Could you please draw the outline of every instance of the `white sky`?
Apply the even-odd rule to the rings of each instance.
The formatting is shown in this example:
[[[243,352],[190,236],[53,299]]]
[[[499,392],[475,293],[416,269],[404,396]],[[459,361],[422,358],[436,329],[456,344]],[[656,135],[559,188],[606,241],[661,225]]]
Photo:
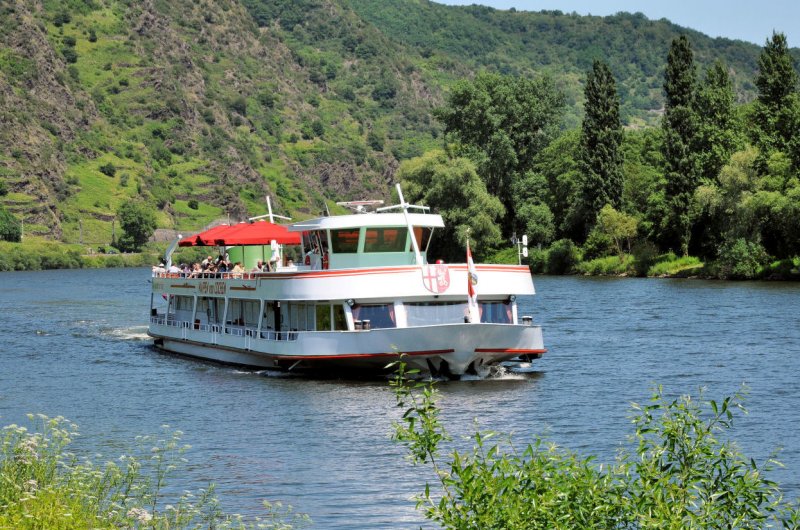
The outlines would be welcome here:
[[[576,12],[583,15],[607,16],[622,11],[634,13],[641,12],[652,20],[666,18],[679,25],[697,30],[710,36],[745,40],[762,46],[773,31],[784,32],[791,47],[800,47],[800,0],[763,0],[759,2],[752,0],[652,0],[648,1],[620,0],[433,0],[439,3],[454,5],[482,4],[501,9],[514,7],[518,10],[536,11],[545,10],[560,10],[566,13]]]

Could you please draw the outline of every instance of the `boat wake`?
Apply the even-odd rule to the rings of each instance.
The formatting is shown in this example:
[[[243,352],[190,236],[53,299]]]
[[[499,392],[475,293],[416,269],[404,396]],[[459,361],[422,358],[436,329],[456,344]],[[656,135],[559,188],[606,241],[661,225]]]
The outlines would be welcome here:
[[[133,326],[126,328],[114,328],[100,329],[103,334],[124,340],[131,340],[140,341],[149,340],[151,337],[147,333],[147,326]]]

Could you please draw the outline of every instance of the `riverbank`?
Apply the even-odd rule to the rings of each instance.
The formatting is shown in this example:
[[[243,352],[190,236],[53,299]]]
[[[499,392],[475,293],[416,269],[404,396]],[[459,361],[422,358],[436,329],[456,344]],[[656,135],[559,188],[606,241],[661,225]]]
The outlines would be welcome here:
[[[555,245],[547,249],[531,249],[529,264],[532,272],[540,274],[628,277],[673,278],[690,278],[730,280],[800,281],[800,257],[770,261],[763,259],[757,260],[746,254],[734,259],[721,259],[714,261],[704,262],[694,256],[677,256],[671,252],[660,254],[652,250],[584,259],[580,248],[574,245]]]
[[[98,249],[86,247],[82,245],[70,244],[44,240],[32,240],[21,243],[0,242],[0,271],[27,271],[55,269],[105,268],[150,266],[158,262],[160,254],[157,249],[136,253],[116,253],[113,249]],[[109,250],[113,253],[106,253]]]
[[[739,280],[800,281],[800,257],[768,262],[753,261],[746,255],[737,260],[706,262],[691,256],[677,256],[673,253],[638,252],[599,257],[592,259],[584,259],[580,248],[573,245],[554,245],[548,249],[531,249],[527,261],[533,274],[668,278],[689,278]],[[108,268],[152,266],[160,261],[166,248],[166,243],[151,243],[140,253],[119,253],[110,247],[92,248],[81,245],[34,239],[19,243],[0,242],[0,271],[23,271],[55,269]],[[490,257],[486,262],[517,264],[516,249],[507,249]],[[188,263],[201,260],[205,253],[194,249],[183,249],[173,257],[179,262],[184,261]]]

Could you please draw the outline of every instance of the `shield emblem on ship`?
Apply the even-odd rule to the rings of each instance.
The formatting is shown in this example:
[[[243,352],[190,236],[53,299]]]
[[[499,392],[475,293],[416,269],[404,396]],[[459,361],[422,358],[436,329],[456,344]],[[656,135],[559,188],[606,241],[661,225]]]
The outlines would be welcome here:
[[[449,288],[450,282],[449,270],[447,264],[429,264],[422,267],[422,274],[423,284],[428,291],[437,294],[443,293]]]

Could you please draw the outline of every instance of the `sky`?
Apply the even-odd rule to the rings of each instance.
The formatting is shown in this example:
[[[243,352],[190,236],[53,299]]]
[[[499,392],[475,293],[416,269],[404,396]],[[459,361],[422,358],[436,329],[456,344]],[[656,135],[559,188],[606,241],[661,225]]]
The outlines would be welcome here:
[[[433,0],[439,3],[457,5],[481,4],[503,9],[514,7],[518,10],[536,11],[545,10],[560,10],[566,13],[576,12],[583,15],[607,16],[622,11],[634,13],[641,12],[651,19],[666,18],[679,25],[694,29],[713,37],[724,37],[743,40],[762,45],[774,30],[785,33],[790,47],[800,47],[800,0],[599,0]]]

